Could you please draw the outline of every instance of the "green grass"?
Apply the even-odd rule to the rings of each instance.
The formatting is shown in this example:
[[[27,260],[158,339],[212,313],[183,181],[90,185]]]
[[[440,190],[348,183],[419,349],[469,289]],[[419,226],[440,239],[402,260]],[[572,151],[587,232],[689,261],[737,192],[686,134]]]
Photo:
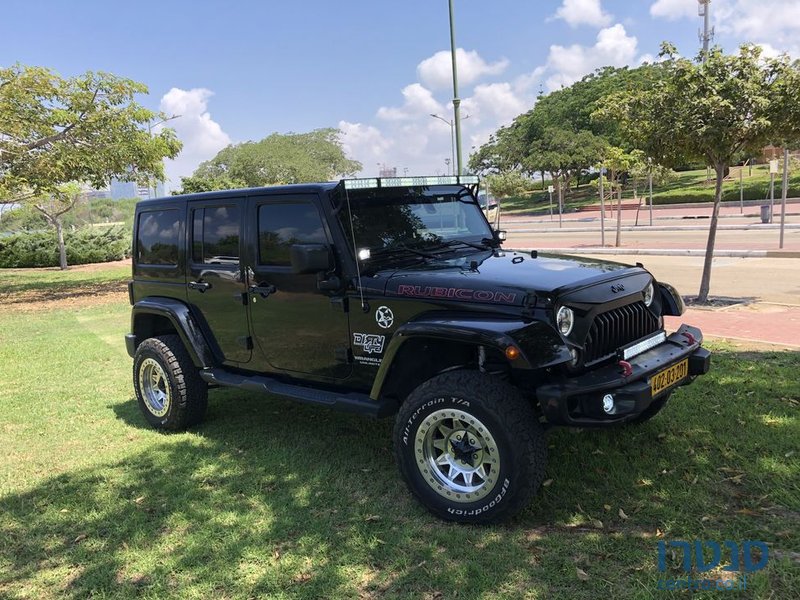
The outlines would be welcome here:
[[[131,308],[123,303],[25,314],[0,308],[0,598],[171,597],[218,598],[417,598],[652,598],[672,595],[657,590],[657,540],[763,540],[771,546],[768,568],[748,577],[748,592],[729,592],[724,598],[795,598],[800,584],[800,569],[786,554],[799,551],[800,488],[799,353],[743,353],[718,345],[712,374],[679,392],[659,416],[644,426],[606,431],[551,431],[549,481],[529,508],[507,525],[468,527],[439,522],[413,501],[398,477],[391,454],[390,423],[333,413],[273,398],[229,390],[211,390],[207,423],[187,433],[164,435],[147,428],[132,397],[131,362],[122,344]],[[0,288],[39,289],[66,282],[51,271],[0,272]],[[678,562],[670,560],[668,577],[679,577]]]

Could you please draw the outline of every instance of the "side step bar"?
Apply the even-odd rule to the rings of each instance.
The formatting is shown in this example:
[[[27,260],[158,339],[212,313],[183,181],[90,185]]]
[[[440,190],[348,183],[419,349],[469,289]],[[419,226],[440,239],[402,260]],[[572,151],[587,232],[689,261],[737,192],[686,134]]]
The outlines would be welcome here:
[[[233,387],[245,390],[273,394],[293,399],[300,402],[308,404],[327,407],[336,410],[360,414],[377,418],[383,418],[396,413],[398,409],[397,403],[391,400],[375,401],[366,394],[350,392],[335,392],[286,383],[268,377],[255,375],[241,375],[218,369],[209,369],[200,371],[201,378],[208,383],[228,387]]]

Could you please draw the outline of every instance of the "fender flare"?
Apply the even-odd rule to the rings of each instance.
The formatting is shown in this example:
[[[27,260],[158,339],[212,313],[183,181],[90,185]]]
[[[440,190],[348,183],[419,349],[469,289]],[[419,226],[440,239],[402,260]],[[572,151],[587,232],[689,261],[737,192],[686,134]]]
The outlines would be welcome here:
[[[662,315],[675,316],[681,316],[685,311],[685,304],[681,296],[675,288],[669,284],[660,282],[657,283],[660,294],[662,307]]]
[[[146,315],[154,315],[167,318],[171,323],[182,341],[195,366],[202,369],[213,367],[216,363],[212,350],[202,333],[188,306],[181,301],[169,298],[151,297],[140,300],[133,305],[131,316],[132,345],[134,350],[142,340],[135,327],[137,316]],[[129,353],[131,353],[131,346],[129,342]]]
[[[527,322],[517,319],[488,319],[484,316],[460,316],[437,314],[404,324],[393,334],[373,383],[370,395],[373,399],[379,398],[399,351],[408,340],[424,338],[463,343],[475,346],[484,346],[497,349],[503,354],[508,346],[516,346],[520,351],[520,356],[508,364],[515,370],[533,370],[570,360],[569,350],[566,345],[551,328],[540,322]],[[528,338],[532,326],[536,331],[535,337],[540,338],[539,332],[549,331],[549,339],[560,348],[554,353],[552,344],[542,356]]]

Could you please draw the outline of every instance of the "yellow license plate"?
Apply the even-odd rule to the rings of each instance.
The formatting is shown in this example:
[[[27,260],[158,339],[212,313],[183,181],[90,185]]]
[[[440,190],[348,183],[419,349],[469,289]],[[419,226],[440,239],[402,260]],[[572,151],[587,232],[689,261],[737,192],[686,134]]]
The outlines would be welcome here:
[[[671,387],[675,386],[683,380],[688,377],[688,358],[657,373],[650,378],[651,392],[653,397],[666,390]]]

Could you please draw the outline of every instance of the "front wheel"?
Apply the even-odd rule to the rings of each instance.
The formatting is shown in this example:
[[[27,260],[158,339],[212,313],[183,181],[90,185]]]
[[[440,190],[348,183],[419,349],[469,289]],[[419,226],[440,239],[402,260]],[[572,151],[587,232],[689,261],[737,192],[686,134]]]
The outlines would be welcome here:
[[[412,493],[429,511],[443,519],[468,523],[486,523],[508,518],[527,505],[543,480],[546,461],[546,446],[543,431],[531,406],[513,386],[492,376],[470,371],[453,371],[435,377],[416,388],[401,407],[394,429],[395,457],[402,475]]]

